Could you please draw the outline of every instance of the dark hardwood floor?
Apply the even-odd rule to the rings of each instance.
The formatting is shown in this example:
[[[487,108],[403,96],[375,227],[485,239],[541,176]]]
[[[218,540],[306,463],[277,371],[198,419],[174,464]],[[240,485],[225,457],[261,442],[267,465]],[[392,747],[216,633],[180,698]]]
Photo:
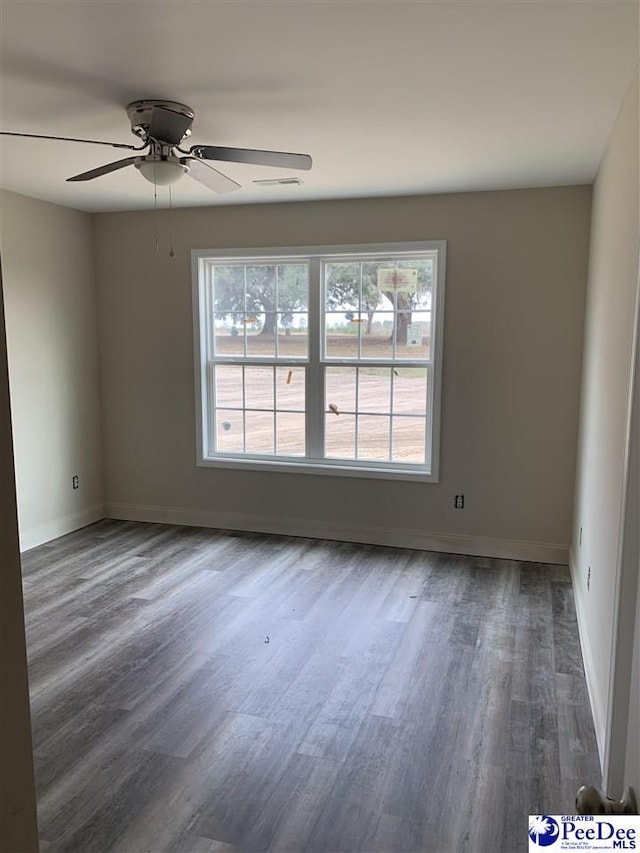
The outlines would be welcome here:
[[[596,747],[583,673],[571,587],[567,568],[375,547],[106,520],[26,553],[23,558],[40,831],[43,851],[217,853],[236,851],[469,851],[473,853],[526,851],[528,814],[571,812],[577,786],[600,781]]]

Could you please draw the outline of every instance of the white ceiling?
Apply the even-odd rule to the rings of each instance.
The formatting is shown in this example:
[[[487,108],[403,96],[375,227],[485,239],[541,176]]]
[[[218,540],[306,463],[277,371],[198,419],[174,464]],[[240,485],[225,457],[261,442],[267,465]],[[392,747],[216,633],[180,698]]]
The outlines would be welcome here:
[[[219,169],[243,185],[237,192],[219,196],[186,177],[173,187],[173,205],[180,206],[431,193],[591,182],[638,58],[638,0],[496,0],[387,2],[383,0],[196,0],[0,0],[1,59],[0,130],[74,136],[135,144],[124,108],[130,100],[155,97],[185,102],[197,111],[190,143],[296,151],[311,154],[315,163],[300,187],[258,188],[253,180],[297,175],[286,170],[224,163]],[[0,137],[0,182],[7,189],[88,211],[134,209],[153,207],[153,188],[132,167],[85,183],[65,184],[66,177],[123,157],[130,152],[73,143]]]

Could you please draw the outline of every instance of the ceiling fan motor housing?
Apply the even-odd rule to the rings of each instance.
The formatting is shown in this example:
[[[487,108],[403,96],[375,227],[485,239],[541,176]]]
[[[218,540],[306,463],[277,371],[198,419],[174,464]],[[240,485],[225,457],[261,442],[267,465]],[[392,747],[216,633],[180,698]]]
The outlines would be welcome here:
[[[191,135],[191,126],[195,117],[195,111],[188,106],[180,103],[166,100],[145,99],[131,102],[126,108],[131,125],[131,130],[133,134],[146,141],[150,138],[175,146]]]

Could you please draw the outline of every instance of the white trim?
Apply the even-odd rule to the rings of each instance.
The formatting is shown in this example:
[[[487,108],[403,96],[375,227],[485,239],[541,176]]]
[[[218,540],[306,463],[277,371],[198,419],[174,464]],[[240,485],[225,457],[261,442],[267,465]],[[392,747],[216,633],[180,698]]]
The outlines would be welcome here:
[[[226,530],[236,530],[342,541],[493,558],[568,565],[568,545],[498,539],[398,528],[325,522],[309,519],[296,519],[273,516],[161,506],[138,505],[119,503],[106,503],[105,514],[107,518],[135,521],[205,527]]]
[[[192,268],[192,301],[193,323],[194,369],[196,429],[196,466],[200,462],[202,455],[202,449],[205,445],[206,418],[203,405],[203,396],[204,390],[203,383],[208,379],[205,368],[207,350],[204,338],[204,326],[201,322],[199,310],[201,291],[207,292],[205,284],[201,279],[200,272],[202,264],[197,253],[192,252],[191,264]]]
[[[369,479],[396,480],[430,483],[438,482],[437,477],[421,468],[413,470],[389,463],[389,467],[373,468],[366,463],[351,460],[346,461],[328,459],[321,461],[316,461],[303,457],[299,457],[300,461],[293,457],[283,457],[277,459],[262,457],[234,457],[230,455],[228,459],[218,457],[196,461],[197,466],[207,468],[224,468],[238,470],[268,471],[277,473],[310,474]]]
[[[580,591],[580,581],[575,554],[572,547],[569,557],[570,572],[573,590],[579,636],[586,682],[593,720],[599,756],[601,771],[604,766],[605,754],[606,726],[606,698],[599,692],[598,679],[589,637],[587,622],[584,614],[582,598]]]
[[[345,261],[352,259],[359,260],[362,255],[377,257],[387,254],[392,255],[397,252],[420,254],[426,250],[438,249],[447,244],[445,240],[431,240],[427,241],[418,241],[383,243],[346,244],[276,247],[213,249],[192,249],[192,258],[197,270],[198,261],[214,257],[242,263],[246,257],[270,258],[275,257],[282,260],[297,259],[301,256],[320,258],[329,258],[333,256]]]
[[[307,361],[305,365],[305,422],[306,456],[320,458],[324,444],[324,428],[323,419],[325,392],[325,375],[321,362],[322,348],[320,335],[308,333]],[[322,287],[313,292],[310,286],[308,296],[308,328],[313,329],[321,329],[322,305]],[[319,258],[311,258],[308,266],[309,284],[313,281],[320,281],[322,266]],[[317,393],[313,393],[313,388],[317,389]]]
[[[430,371],[431,384],[429,390],[431,397],[430,413],[428,427],[431,431],[431,440],[429,446],[429,457],[428,462],[430,471],[435,482],[439,482],[440,470],[440,444],[442,383],[444,352],[444,330],[447,246],[446,241],[437,241],[440,246],[436,258],[435,301],[432,296],[431,310],[432,324],[432,335],[430,357],[430,363],[436,367]]]
[[[105,517],[103,504],[96,504],[58,518],[39,526],[25,530],[20,529],[20,551],[24,552],[64,535],[79,529],[100,520]]]

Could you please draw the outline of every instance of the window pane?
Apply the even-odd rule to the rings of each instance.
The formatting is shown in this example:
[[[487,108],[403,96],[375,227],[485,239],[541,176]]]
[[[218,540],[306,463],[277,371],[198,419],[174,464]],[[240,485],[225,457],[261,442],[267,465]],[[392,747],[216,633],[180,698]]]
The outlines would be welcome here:
[[[308,314],[299,312],[278,314],[278,356],[286,358],[306,358],[308,354]]]
[[[414,417],[393,417],[392,422],[392,460],[396,462],[402,462],[425,463],[425,435],[426,423],[424,418]]]
[[[429,301],[429,295],[432,284],[432,259],[398,259],[381,261],[377,268],[377,285],[379,290],[392,306],[400,310],[406,310],[420,307],[424,308]]]
[[[276,266],[269,263],[256,264],[249,264],[245,267],[246,273],[244,297],[244,310],[248,313],[252,313],[258,315],[270,311],[276,311]]]
[[[334,357],[349,355],[355,357],[353,353],[340,352],[341,341],[338,336],[345,333],[340,327],[345,321],[358,326],[362,340],[361,356],[371,358],[428,358],[431,335],[431,304],[434,270],[433,258],[389,259],[325,264],[324,275],[326,322],[325,336],[327,356]]]
[[[391,368],[364,367],[359,369],[358,396],[358,412],[390,414],[391,396]]]
[[[217,408],[226,407],[243,408],[243,382],[242,367],[231,365],[223,365],[219,364],[215,366],[215,404]]]
[[[325,369],[325,410],[333,411],[332,406],[336,407],[338,412],[354,413],[356,409],[356,367],[330,367]]]
[[[390,450],[389,434],[390,428],[390,418],[382,416],[358,416],[358,459],[389,460]]]
[[[354,358],[358,356],[358,340],[361,326],[360,319],[357,315],[350,312],[342,313],[331,312],[325,315],[326,336],[325,341],[326,353],[329,358],[345,357]]]
[[[396,414],[400,413],[425,415],[426,411],[428,374],[425,368],[410,368],[398,366],[393,373],[393,412]]]
[[[244,330],[243,315],[232,316],[228,315],[216,314],[214,318],[214,353],[217,355],[238,355],[242,356],[244,353]]]
[[[394,313],[387,311],[383,312],[379,311],[368,317],[365,325],[362,329],[362,343],[361,352],[363,358],[393,358],[392,336],[394,325]]]
[[[351,310],[357,312],[360,302],[360,262],[329,262],[324,265],[325,289],[325,309],[343,313]]]
[[[379,306],[381,299],[381,294],[377,281],[377,275],[378,263],[374,261],[350,262],[329,262],[324,266],[325,286],[325,308],[329,311],[340,311],[344,313],[353,313],[358,316],[364,317]]]
[[[411,291],[411,307],[418,310],[430,309],[433,286],[434,263],[432,258],[418,259],[413,259],[397,260],[396,267],[401,275],[408,270],[415,270],[415,286]]]
[[[278,412],[276,416],[277,432],[276,438],[277,442],[277,447],[276,451],[278,455],[289,455],[304,456],[305,452],[305,417],[304,413],[283,412]]]
[[[228,336],[231,328],[234,324],[234,319],[232,315],[217,313],[214,316],[213,320],[214,336]]]
[[[325,416],[325,457],[330,458],[337,458],[349,460],[355,460],[355,415],[337,415],[329,411]]]
[[[272,366],[258,367],[247,366],[245,369],[245,405],[247,409],[264,409],[273,410],[274,406],[274,396],[273,373],[274,369]]]
[[[276,408],[279,410],[289,410],[301,412],[305,412],[305,390],[306,372],[304,368],[296,367],[276,367]]]
[[[278,294],[277,309],[280,313],[290,313],[296,311],[306,311],[308,307],[308,263],[300,263],[280,264],[277,268],[277,290]]]
[[[242,453],[244,449],[243,432],[243,415],[242,411],[218,409],[216,413],[216,452],[238,452]]]
[[[244,298],[244,266],[238,265],[212,264],[213,303],[215,312],[229,316],[236,312],[244,312],[245,307]]]
[[[272,312],[259,315],[249,315],[247,318],[247,330],[246,335],[247,351],[247,355],[273,357],[275,354],[275,326],[277,315]]]
[[[394,326],[394,334],[396,342],[396,358],[421,359],[428,356],[426,343],[428,330],[422,321],[418,321],[417,315],[407,311],[397,311]]]
[[[273,413],[269,412],[246,411],[245,416],[246,452],[250,453],[273,454],[275,450],[274,423]]]
[[[216,337],[226,335],[242,336],[245,331],[247,336],[262,334],[260,340],[250,341],[249,348],[252,355],[273,355],[273,349],[267,346],[267,339],[275,335],[278,324],[282,325],[282,332],[291,322],[298,329],[301,322],[295,323],[291,316],[295,314],[307,314],[309,279],[307,261],[297,261],[290,263],[276,264],[268,262],[259,262],[243,264],[212,264],[212,279],[213,305],[216,316],[214,324]],[[217,348],[218,352],[229,351],[228,340],[223,349]],[[241,352],[243,347],[235,347]]]

